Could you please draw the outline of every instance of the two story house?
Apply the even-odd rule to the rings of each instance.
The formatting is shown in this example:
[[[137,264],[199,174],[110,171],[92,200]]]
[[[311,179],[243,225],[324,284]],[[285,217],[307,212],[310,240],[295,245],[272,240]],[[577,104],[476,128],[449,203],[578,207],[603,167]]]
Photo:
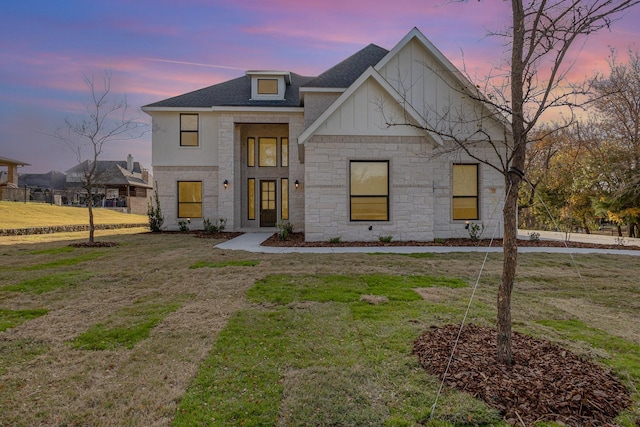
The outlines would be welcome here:
[[[226,218],[228,231],[274,230],[278,223],[289,222],[310,241],[322,241],[338,237],[343,241],[375,241],[381,236],[392,236],[394,240],[431,240],[435,238],[468,237],[468,223],[498,228],[504,195],[504,176],[486,163],[497,162],[510,136],[508,122],[489,107],[475,88],[416,27],[390,51],[371,44],[318,76],[302,76],[289,71],[251,70],[238,78],[144,106],[143,110],[152,117],[152,163],[160,203],[168,229],[178,229],[178,221],[189,218],[194,229],[205,219]]]

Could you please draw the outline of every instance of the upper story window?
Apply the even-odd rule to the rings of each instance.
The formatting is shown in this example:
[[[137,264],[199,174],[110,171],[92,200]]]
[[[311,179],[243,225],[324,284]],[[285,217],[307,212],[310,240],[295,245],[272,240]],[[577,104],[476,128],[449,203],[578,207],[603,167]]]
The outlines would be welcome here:
[[[257,95],[278,95],[278,79],[272,79],[258,78],[257,83]]]
[[[247,71],[246,75],[251,78],[251,100],[284,100],[287,85],[291,84],[291,76],[289,72],[283,71]]]
[[[194,147],[199,145],[199,119],[198,114],[180,114],[180,146],[187,146]]]

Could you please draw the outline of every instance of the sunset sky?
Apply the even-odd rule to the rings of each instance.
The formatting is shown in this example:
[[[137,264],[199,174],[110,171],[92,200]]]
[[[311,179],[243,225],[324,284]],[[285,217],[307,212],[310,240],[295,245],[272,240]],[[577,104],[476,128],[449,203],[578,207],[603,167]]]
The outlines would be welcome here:
[[[49,135],[64,126],[65,117],[73,119],[83,114],[89,93],[82,79],[94,76],[98,82],[106,68],[112,71],[112,91],[121,96],[125,95],[132,110],[143,122],[150,123],[150,118],[139,110],[143,105],[241,76],[247,69],[278,69],[313,77],[371,43],[390,49],[415,26],[459,68],[465,63],[468,74],[481,78],[491,66],[500,64],[504,57],[504,40],[486,34],[506,29],[510,21],[510,2],[499,0],[452,2],[445,0],[306,0],[230,0],[110,0],[106,2],[79,0],[3,0],[0,6],[0,156],[21,160],[33,165],[19,169],[19,173],[44,173],[51,170],[64,171],[77,164],[75,157],[65,145]],[[640,7],[636,7],[614,24],[610,31],[603,31],[577,44],[573,53],[576,61],[571,74],[580,80],[607,69],[606,61],[612,47],[625,59],[627,49],[640,49]],[[151,168],[151,133],[139,139],[111,144],[102,156],[102,160],[125,160],[129,152],[147,168]]]

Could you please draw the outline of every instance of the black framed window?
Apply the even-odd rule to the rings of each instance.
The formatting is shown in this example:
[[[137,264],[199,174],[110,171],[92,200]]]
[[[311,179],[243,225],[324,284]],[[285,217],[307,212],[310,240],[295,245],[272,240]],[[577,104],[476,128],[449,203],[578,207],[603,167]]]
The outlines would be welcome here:
[[[180,114],[180,146],[195,147],[199,145],[199,119],[198,114]]]
[[[452,170],[453,180],[452,203],[452,216],[454,220],[475,220],[479,219],[479,198],[478,175],[479,169],[478,164],[454,164]]]
[[[389,221],[389,161],[350,161],[350,221]]]
[[[202,181],[178,181],[178,218],[202,218]]]

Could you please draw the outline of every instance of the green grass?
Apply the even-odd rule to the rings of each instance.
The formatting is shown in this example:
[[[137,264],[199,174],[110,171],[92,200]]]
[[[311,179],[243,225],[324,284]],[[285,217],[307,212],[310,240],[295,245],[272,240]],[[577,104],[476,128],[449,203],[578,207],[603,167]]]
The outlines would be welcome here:
[[[72,246],[61,246],[63,247],[58,247],[54,248],[38,250],[30,251],[29,254],[36,255],[56,255],[62,253],[67,253],[72,252],[76,249]]]
[[[34,319],[47,314],[49,310],[45,309],[39,309],[17,310],[0,309],[0,332],[1,332],[19,325],[24,322],[29,320]]]
[[[604,358],[603,362],[612,367],[617,374],[623,379],[628,375],[632,377],[636,382],[640,382],[640,345],[634,343],[612,335],[593,327],[588,326],[584,322],[574,319],[570,320],[542,320],[537,323],[550,327],[558,331],[565,337],[572,340],[585,342],[593,347],[602,349],[606,351],[610,357]]]
[[[88,279],[91,275],[91,273],[83,272],[60,272],[33,279],[24,280],[16,284],[4,286],[0,287],[0,291],[13,292],[23,292],[33,294],[40,294],[52,291],[56,289],[77,284],[82,280]]]
[[[420,298],[410,289],[428,286],[462,287],[467,285],[460,280],[422,276],[366,275],[362,276],[272,275],[258,281],[248,294],[256,306],[236,313],[219,336],[209,356],[181,402],[173,425],[182,426],[213,424],[223,426],[241,425],[252,426],[294,425],[357,426],[371,425],[410,426],[426,420],[434,400],[438,380],[425,374],[411,353],[413,341],[422,331],[421,319],[431,316],[430,307],[437,307]],[[500,424],[497,412],[465,394],[448,391],[437,413],[440,421],[460,424],[472,419],[479,425]],[[374,305],[358,300],[365,294],[387,295],[389,303]],[[449,308],[449,312],[461,315],[461,308]]]
[[[409,301],[421,299],[419,295],[412,290],[416,288],[439,286],[454,288],[467,287],[467,283],[459,279],[424,276],[420,275],[406,276],[377,274],[373,275],[350,276],[340,275],[308,275],[304,276],[272,275],[257,281],[254,287],[249,290],[247,294],[248,298],[256,301],[261,300],[272,303],[286,304],[296,301],[314,301],[325,302],[329,301],[346,302],[358,301],[362,295],[370,294],[388,297],[391,301]]]
[[[0,267],[0,270],[9,271],[11,270],[16,271],[33,271],[62,268],[74,266],[83,263],[95,260],[105,255],[110,248],[98,248],[100,249],[95,249],[80,255],[72,257],[53,260],[42,263],[29,265],[17,266],[18,267],[8,266]]]
[[[167,316],[180,308],[187,298],[183,297],[178,300],[167,303],[159,303],[144,301],[136,301],[134,305],[121,310],[113,315],[110,319],[103,323],[96,324],[70,342],[74,348],[86,350],[116,350],[122,348],[131,349],[138,343],[148,338],[151,330],[156,326]]]
[[[189,267],[190,269],[207,268],[222,268],[232,266],[246,267],[250,267],[259,265],[260,261],[248,260],[231,260],[229,261],[216,262],[204,261],[200,261],[193,264]]]

